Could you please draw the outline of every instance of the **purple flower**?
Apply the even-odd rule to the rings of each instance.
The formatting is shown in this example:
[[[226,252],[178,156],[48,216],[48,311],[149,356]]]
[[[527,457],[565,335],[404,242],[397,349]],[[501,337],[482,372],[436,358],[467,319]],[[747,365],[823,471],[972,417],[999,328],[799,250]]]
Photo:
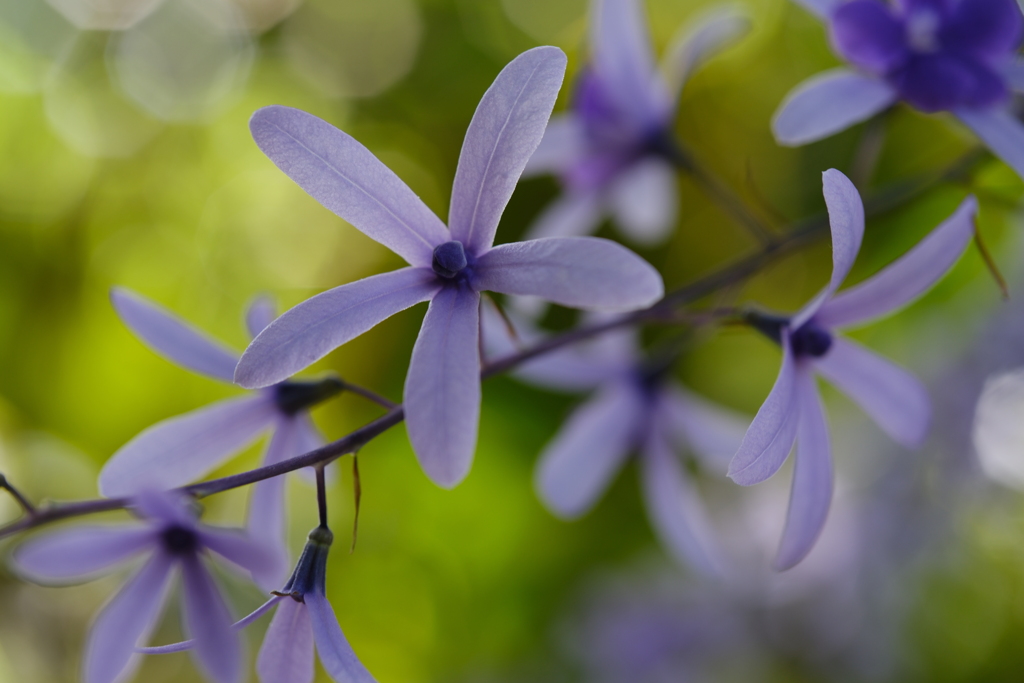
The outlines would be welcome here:
[[[870,321],[899,309],[922,295],[952,267],[972,239],[977,203],[969,196],[952,215],[910,251],[870,279],[836,295],[857,256],[864,230],[864,207],[854,185],[835,169],[823,173],[824,193],[830,219],[833,243],[833,273],[828,286],[792,317],[779,317],[757,314],[750,316],[754,325],[781,345],[784,359],[776,383],[757,414],[730,465],[729,476],[740,485],[752,485],[768,479],[782,466],[796,440],[797,448],[789,511],[775,566],[781,570],[794,566],[811,550],[824,524],[833,492],[832,458],[827,423],[814,375],[821,374],[856,401],[892,439],[909,448],[919,447],[926,435],[930,419],[930,401],[922,384],[906,371],[838,334],[834,330]]]
[[[243,354],[234,376],[239,385],[260,388],[284,379],[396,313],[424,301],[431,301],[414,349],[403,395],[408,435],[425,473],[440,486],[453,487],[467,475],[475,449],[480,405],[479,304],[481,290],[542,297],[567,306],[619,310],[642,308],[661,298],[662,279],[649,264],[616,243],[594,238],[557,238],[491,246],[499,220],[523,168],[541,138],[564,74],[565,56],[558,48],[540,47],[521,54],[502,71],[482,99],[467,132],[453,186],[448,229],[402,181],[354,139],[310,114],[278,105],[255,113],[250,124],[258,146],[288,175],[325,206],[404,258],[411,266],[329,290],[291,309],[264,330]]]
[[[242,680],[242,645],[232,627],[232,616],[204,562],[209,550],[254,575],[265,572],[275,562],[266,549],[240,533],[198,525],[192,508],[183,496],[172,493],[145,492],[134,499],[132,508],[146,521],[143,525],[74,527],[27,541],[14,552],[13,566],[28,579],[40,582],[63,582],[87,579],[128,559],[149,552],[149,556],[143,566],[97,615],[86,645],[83,676],[85,683],[108,683],[126,678],[138,642],[146,639],[154,627],[168,595],[172,573],[178,569],[183,579],[182,602],[185,627],[195,642],[195,657],[202,670],[218,683],[232,683]]]
[[[1008,110],[1010,90],[1024,90],[1024,70],[1016,54],[1024,26],[1020,8],[1014,0],[907,0],[891,5],[880,0],[853,0],[837,3],[830,0],[803,0],[803,4],[829,23],[834,49],[856,69],[840,68],[819,74],[797,86],[786,98],[773,118],[773,131],[780,144],[801,145],[827,137],[872,116],[900,99],[923,112],[951,111],[1020,175],[1024,177],[1024,128]]]
[[[591,61],[579,74],[569,112],[552,119],[541,143],[527,167],[526,174],[556,173],[563,184],[563,196],[546,209],[530,229],[530,237],[542,237],[586,234],[594,231],[606,213],[611,213],[622,230],[637,243],[652,244],[666,239],[675,223],[678,200],[675,174],[671,161],[674,148],[671,131],[681,89],[692,71],[748,29],[748,20],[729,10],[708,16],[691,31],[679,32],[658,71],[639,0],[596,0],[592,3],[590,33]]]
[[[128,496],[147,489],[179,487],[197,480],[246,447],[268,429],[274,430],[264,457],[264,464],[271,464],[303,454],[324,444],[322,437],[310,418],[309,407],[342,389],[339,379],[330,378],[316,382],[284,381],[252,395],[228,399],[149,427],[118,450],[107,462],[98,478],[101,492],[107,496]],[[231,382],[238,355],[153,303],[126,289],[116,288],[111,291],[112,304],[124,323],[144,342],[160,354],[186,368],[221,381]],[[289,562],[285,536],[284,494],[285,476],[256,483],[250,500],[247,525],[253,535],[273,550],[279,559],[270,574],[257,576],[257,583],[266,588],[278,586],[286,574]],[[245,316],[250,335],[255,336],[275,318],[273,303],[263,297],[254,301]]]
[[[594,396],[575,410],[541,454],[535,480],[539,495],[549,509],[562,518],[575,518],[590,510],[632,451],[637,451],[644,497],[650,519],[662,543],[677,560],[707,574],[718,574],[726,570],[709,520],[693,483],[675,452],[686,449],[699,457],[703,465],[717,473],[724,473],[726,461],[740,443],[748,421],[683,389],[670,379],[671,358],[643,358],[637,347],[635,335],[629,331],[610,333],[584,347],[559,350],[529,362],[515,372],[516,377],[538,386],[567,391],[593,390]],[[487,319],[489,350],[500,352],[502,321]],[[518,334],[536,335],[527,329]]]

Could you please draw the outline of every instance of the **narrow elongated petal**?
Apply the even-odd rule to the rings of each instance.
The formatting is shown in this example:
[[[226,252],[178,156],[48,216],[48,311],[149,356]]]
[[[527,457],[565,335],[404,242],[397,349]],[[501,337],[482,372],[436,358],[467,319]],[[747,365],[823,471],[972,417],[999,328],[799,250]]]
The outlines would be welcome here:
[[[541,141],[564,76],[566,56],[559,48],[547,46],[525,51],[505,67],[482,98],[466,133],[453,186],[449,218],[452,239],[461,241],[470,252],[481,253],[492,246],[499,220],[527,163]]]
[[[275,595],[252,612],[233,624],[235,630],[240,631],[256,621],[283,600],[292,598],[283,596]],[[192,639],[161,646],[143,647],[136,648],[136,652],[143,654],[169,654],[191,650],[196,645]]]
[[[542,239],[499,245],[482,256],[477,263],[474,285],[481,290],[489,290],[507,294],[533,295],[570,307],[616,311],[634,310],[651,305],[661,298],[664,290],[660,274],[644,260],[621,245],[601,238],[584,237]]]
[[[800,407],[800,414],[793,482],[784,532],[774,564],[775,569],[780,571],[791,568],[801,561],[812,549],[825,523],[830,505],[834,486],[831,450],[828,426],[820,396],[812,373],[801,373],[798,378],[797,401]]]
[[[280,603],[268,629],[256,661],[256,670],[261,683],[312,683],[314,676],[314,643],[311,621],[305,604],[289,598]]]
[[[895,90],[882,80],[857,73],[845,68],[839,68],[821,73],[801,83],[788,94],[773,117],[771,127],[776,140],[779,144],[787,146],[799,146],[829,137],[880,112],[895,102],[898,96]]]
[[[305,603],[311,622],[317,652],[324,668],[337,683],[375,683],[375,680],[358,659],[343,635],[331,605],[323,595],[315,591],[305,595]]]
[[[481,399],[479,341],[479,294],[463,287],[449,287],[440,291],[431,302],[413,350],[404,390],[404,400],[407,430],[412,446],[423,469],[430,479],[440,486],[450,488],[462,481],[469,471],[475,451]]]
[[[259,109],[250,119],[250,128],[257,145],[287,175],[321,204],[373,239],[386,246],[414,266],[430,267],[433,247],[450,239],[449,232],[440,220],[404,182],[355,139],[326,122],[301,110],[276,105]]]
[[[591,4],[590,35],[592,57],[595,70],[607,84],[609,95],[613,97],[619,108],[629,113],[641,125],[660,123],[667,112],[668,99],[655,69],[655,62],[643,9],[638,0],[597,0]]]
[[[790,348],[787,333],[783,332],[783,356],[781,368],[775,384],[747,430],[738,450],[729,465],[728,476],[738,484],[746,486],[760,483],[775,474],[789,455],[796,433],[799,407],[795,400],[795,384],[799,370]]]
[[[820,308],[831,298],[845,279],[855,261],[861,245],[865,225],[863,204],[857,189],[847,177],[835,169],[831,169],[823,173],[823,190],[828,212],[832,238],[833,269],[829,284],[797,314],[791,319],[790,328],[796,330],[817,313]]]
[[[749,32],[752,24],[746,14],[736,7],[725,7],[716,9],[703,16],[691,27],[687,27],[680,31],[674,39],[662,60],[661,67],[667,86],[667,90],[672,102],[676,102],[684,85],[694,70]]]
[[[235,683],[241,679],[242,669],[242,656],[240,638],[232,627],[233,619],[212,577],[196,555],[182,558],[183,596],[184,618],[188,633],[195,644],[193,652],[205,673],[217,683]]]
[[[675,226],[678,208],[678,191],[675,173],[670,165],[658,158],[650,158],[636,164],[620,176],[610,188],[608,200],[619,226],[630,239],[640,245],[651,246],[664,241],[671,233]]]
[[[272,548],[259,536],[251,536],[234,529],[220,529],[207,526],[198,528],[199,539],[205,547],[252,575],[261,586],[270,583],[267,577],[273,576],[281,559],[277,552],[277,548]],[[274,584],[274,588],[279,588],[283,585],[283,581]],[[285,552],[285,563],[288,558]]]
[[[927,390],[919,380],[909,372],[850,340],[835,335],[829,353],[815,361],[815,369],[862,407],[867,414],[896,442],[908,448],[919,448],[922,444],[930,427],[931,405]]]
[[[572,113],[563,113],[551,116],[544,131],[542,139],[523,170],[521,177],[525,178],[543,174],[560,172],[583,154],[586,147],[585,132],[579,119]]]
[[[1024,177],[1024,125],[1008,111],[1002,108],[980,109],[970,109],[962,108],[954,111],[955,115],[977,135],[993,153],[1013,169],[1020,177]]]
[[[679,448],[687,448],[699,457],[714,472],[724,472],[730,459],[736,454],[750,425],[750,418],[715,404],[678,386],[671,386],[663,392],[660,407],[663,413],[662,424]]]
[[[219,343],[167,311],[141,296],[127,289],[115,287],[110,292],[111,302],[122,321],[136,336],[157,353],[181,366],[213,378],[231,382],[238,357],[237,353]]]
[[[562,518],[571,519],[586,513],[606,489],[615,474],[621,467],[638,437],[636,433],[642,410],[640,399],[633,387],[615,384],[605,389],[574,412],[541,454],[535,476],[535,486],[541,499],[549,509]]]
[[[1017,92],[1024,92],[1024,58],[1016,55],[1011,62],[1004,67],[1002,74],[1010,88]]]
[[[245,319],[247,329],[251,337],[255,337],[277,317],[277,308],[272,297],[265,295],[261,295],[254,298],[247,309]]]
[[[134,527],[73,527],[33,538],[19,546],[13,554],[11,562],[18,573],[28,579],[39,583],[77,581],[89,578],[152,546],[156,541],[153,529]]]
[[[257,336],[244,353],[235,372],[235,382],[247,388],[260,388],[282,381],[305,368],[339,346],[362,334],[392,315],[431,298],[440,287],[437,276],[429,269],[405,268],[396,271],[380,274],[326,291],[299,304],[283,314]]]
[[[126,680],[128,676],[127,668],[131,666],[136,645],[148,636],[167,597],[169,580],[173,565],[172,558],[159,550],[142,568],[107,604],[98,615],[90,631],[84,655],[83,676],[85,683],[112,683],[116,680]]]
[[[697,491],[685,474],[677,458],[662,435],[655,433],[648,437],[641,462],[641,472],[644,498],[649,517],[659,538],[668,551],[680,562],[706,575],[718,575],[722,569],[722,562],[715,544],[712,528]]]
[[[265,590],[279,589],[287,577],[290,561],[286,540],[285,515],[285,494],[286,476],[279,476],[259,482],[253,486],[250,494],[246,526],[251,537],[259,540],[274,558],[271,566],[254,575],[254,581]],[[281,418],[268,445],[263,464],[270,465],[300,454],[298,443],[298,425],[293,417]]]
[[[272,424],[278,412],[272,400],[268,396],[258,395],[225,400],[159,423],[143,431],[115,453],[100,472],[99,487],[102,494],[109,497],[132,495],[147,489],[168,489],[192,483],[247,446]]]
[[[588,235],[596,231],[604,212],[604,202],[597,192],[569,192],[551,202],[539,215],[527,230],[527,238],[532,240],[549,237],[564,237]]]
[[[977,201],[972,195],[964,201],[953,215],[941,224],[903,256],[869,279],[839,294],[823,305],[816,317],[818,322],[828,328],[863,323],[894,312],[914,301],[926,292],[951,269],[971,242],[974,232],[974,222],[977,211]]]

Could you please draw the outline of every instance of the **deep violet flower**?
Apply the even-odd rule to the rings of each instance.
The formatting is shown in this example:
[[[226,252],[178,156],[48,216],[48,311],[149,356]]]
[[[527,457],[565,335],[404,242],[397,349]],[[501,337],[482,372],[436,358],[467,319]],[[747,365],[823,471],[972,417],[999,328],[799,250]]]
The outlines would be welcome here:
[[[343,385],[335,377],[317,381],[283,381],[249,396],[227,399],[149,427],[118,450],[105,465],[99,476],[99,488],[105,496],[126,496],[151,488],[175,488],[201,478],[269,430],[273,432],[264,456],[264,464],[271,464],[300,455],[323,445],[323,439],[309,416],[309,408],[341,390]],[[231,382],[239,355],[165,310],[127,289],[113,288],[110,298],[120,318],[138,338],[160,354],[181,366],[214,379]],[[286,477],[277,477],[254,484],[249,503],[247,526],[254,537],[272,549],[279,560],[268,575],[257,576],[257,582],[266,589],[281,585],[291,561],[287,553],[284,505]],[[257,298],[246,313],[246,325],[253,338],[275,318],[274,306],[269,299]]]
[[[828,23],[834,49],[854,68],[838,68],[814,76],[791,90],[775,115],[772,126],[776,139],[784,145],[801,145],[830,136],[868,118],[900,100],[923,112],[949,111],[974,131],[996,155],[1024,178],[1024,127],[1009,111],[1010,90],[1024,91],[1024,67],[1016,53],[1021,40],[1024,19],[1015,0],[901,0],[892,4],[880,0],[798,0]]]
[[[890,437],[905,447],[916,448],[923,442],[929,426],[931,407],[924,385],[906,371],[836,333],[836,329],[861,324],[893,312],[921,296],[953,266],[972,239],[977,202],[969,196],[949,219],[942,223],[911,250],[871,278],[836,295],[857,256],[864,231],[864,211],[860,195],[846,176],[833,169],[823,173],[824,193],[832,231],[833,271],[829,285],[793,316],[781,317],[753,314],[750,322],[782,346],[782,364],[777,381],[753,421],[729,467],[729,476],[740,485],[753,485],[768,479],[782,466],[796,440],[795,468],[788,515],[775,565],[780,570],[794,566],[811,550],[824,524],[833,492],[832,458],[827,422],[814,375],[821,374],[861,406]]]
[[[98,614],[88,637],[83,666],[84,683],[109,683],[126,678],[138,643],[150,635],[168,595],[173,572],[180,571],[183,580],[182,601],[184,626],[195,642],[195,658],[201,669],[217,683],[237,683],[243,675],[241,642],[232,627],[232,615],[205,563],[210,551],[254,575],[267,572],[275,560],[267,549],[237,531],[197,525],[194,510],[185,497],[176,493],[148,492],[136,496],[131,507],[145,523],[127,526],[78,526],[33,538],[15,550],[12,561],[17,571],[28,579],[42,583],[84,580],[136,556],[148,553],[147,561]]]
[[[656,66],[641,0],[593,0],[590,11],[590,61],[578,75],[569,111],[553,117],[540,145],[527,166],[525,174],[555,173],[563,186],[563,195],[547,208],[528,231],[531,238],[592,233],[606,214],[612,214],[618,227],[636,243],[651,244],[664,240],[674,227],[679,199],[673,161],[672,130],[681,89],[692,71],[747,30],[749,22],[735,10],[720,10],[707,16],[692,29],[678,32],[660,67]]]
[[[505,67],[483,97],[467,131],[455,177],[449,215],[450,231],[395,174],[350,136],[306,112],[279,106],[257,110],[250,123],[255,141],[273,162],[322,204],[404,258],[412,266],[331,289],[298,305],[268,326],[245,351],[235,372],[235,381],[248,388],[263,387],[286,378],[394,314],[423,301],[431,302],[412,353],[403,393],[408,436],[423,469],[434,482],[447,488],[456,485],[468,474],[476,444],[480,405],[479,306],[481,290],[537,296],[571,307],[626,310],[644,307],[662,297],[661,276],[647,263],[619,244],[595,238],[555,238],[492,246],[498,222],[526,162],[541,139],[563,77],[566,57],[557,47],[538,47],[522,54]]]
[[[671,379],[671,363],[660,357],[646,358],[640,353],[634,330],[610,332],[585,345],[562,349],[527,363],[513,373],[515,377],[534,385],[561,391],[592,391],[592,397],[576,409],[541,453],[534,482],[541,500],[557,516],[571,520],[587,512],[605,491],[632,451],[636,453],[647,512],[660,540],[675,560],[711,576],[724,573],[727,569],[699,494],[677,452],[692,452],[707,471],[724,475],[726,462],[740,444],[749,421],[686,390]],[[495,315],[484,317],[488,352],[502,355],[513,348],[503,324]],[[522,340],[538,336],[537,332],[517,320],[516,333]]]

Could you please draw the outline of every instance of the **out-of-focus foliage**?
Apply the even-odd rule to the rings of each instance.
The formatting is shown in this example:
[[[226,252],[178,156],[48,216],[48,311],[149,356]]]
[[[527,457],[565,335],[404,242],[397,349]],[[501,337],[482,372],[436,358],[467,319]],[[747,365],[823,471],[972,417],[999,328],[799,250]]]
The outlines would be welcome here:
[[[36,499],[95,496],[95,473],[112,452],[147,425],[234,392],[182,370],[148,352],[116,319],[106,297],[110,285],[124,285],[155,299],[238,348],[246,342],[240,313],[254,293],[271,292],[287,307],[325,288],[394,267],[398,259],[319,206],[272,165],[252,144],[245,122],[257,107],[276,103],[299,107],[331,121],[367,145],[443,217],[463,134],[481,95],[505,61],[541,41],[561,46],[570,56],[570,78],[586,55],[584,0],[0,0],[0,468]],[[709,612],[732,626],[687,665],[723,681],[1018,680],[1024,636],[1022,499],[980,481],[967,438],[974,401],[986,373],[1024,361],[1019,306],[1000,313],[1018,332],[985,322],[1002,304],[975,250],[921,304],[854,335],[927,378],[940,409],[935,437],[918,454],[899,451],[846,399],[827,391],[843,495],[856,531],[818,549],[823,572],[848,571],[779,599],[771,578],[703,588],[663,556],[645,520],[633,471],[620,478],[595,511],[576,523],[559,522],[543,509],[532,491],[533,462],[576,399],[541,392],[500,377],[485,383],[480,448],[469,480],[449,493],[424,478],[399,426],[359,453],[363,498],[357,551],[344,553],[353,517],[349,458],[331,492],[331,517],[338,541],[330,563],[329,595],[356,653],[381,682],[594,680],[599,645],[588,617],[610,602],[600,576],[612,575],[627,604],[643,603],[667,580],[681,621]],[[675,132],[704,164],[777,228],[823,210],[820,173],[835,166],[874,188],[944,168],[975,144],[951,119],[896,109],[884,121],[885,143],[871,178],[861,176],[864,126],[802,149],[779,149],[768,132],[770,114],[794,83],[836,63],[819,22],[787,0],[748,0],[754,30],[741,43],[699,71],[685,89]],[[117,579],[61,590],[33,587],[0,572],[0,683],[72,682],[88,621]],[[1012,285],[1020,284],[1019,179],[990,158],[974,166],[967,182],[945,182],[910,204],[871,220],[850,283],[870,275],[914,244],[972,191],[981,199],[980,229]],[[744,412],[756,411],[775,378],[780,353],[750,329],[731,326],[693,334],[678,374],[692,389]],[[643,253],[675,288],[757,247],[754,241],[687,177],[680,177],[681,219],[669,244]],[[421,308],[416,306],[343,347],[317,365],[398,400]],[[784,496],[769,496],[708,477],[706,492],[728,543],[762,570],[785,511]],[[829,276],[829,244],[820,242],[773,264],[748,283],[712,297],[717,304],[751,300],[788,312],[807,299]],[[498,242],[514,240],[557,190],[550,179],[522,183],[499,227]],[[647,5],[656,46],[662,50],[680,24],[713,5],[709,1],[650,0]],[[379,414],[377,408],[345,395],[315,413],[327,436],[337,438]],[[834,580],[856,591],[858,630],[830,643],[814,619],[854,619],[827,587]],[[137,679],[149,682],[199,680],[186,655],[149,658]],[[293,483],[291,529],[295,550],[316,520],[309,488]],[[237,491],[206,500],[210,519],[237,523],[243,515],[245,492]],[[259,603],[257,590],[225,581],[238,613]],[[753,505],[770,530],[729,522]],[[997,368],[978,361],[993,348],[1012,349]],[[173,613],[154,638],[161,643],[179,636]],[[255,450],[230,464],[231,472],[257,463]],[[0,497],[0,517],[17,514],[10,501]],[[827,533],[843,535],[837,510]],[[563,325],[570,317],[556,310],[549,319]],[[252,648],[265,624],[248,632]]]

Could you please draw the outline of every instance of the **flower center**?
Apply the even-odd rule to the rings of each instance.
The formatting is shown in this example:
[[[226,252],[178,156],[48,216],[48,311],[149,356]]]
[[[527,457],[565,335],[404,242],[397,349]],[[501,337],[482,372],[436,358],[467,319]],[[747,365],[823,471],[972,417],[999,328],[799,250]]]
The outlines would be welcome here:
[[[456,239],[439,245],[433,250],[432,267],[433,271],[439,276],[446,279],[454,279],[468,264],[463,244]]]
[[[177,555],[182,555],[196,552],[199,545],[198,536],[193,530],[179,526],[170,526],[162,532],[161,539],[164,547],[170,554]]]
[[[906,27],[907,39],[911,47],[918,52],[929,53],[939,50],[938,33],[941,22],[940,16],[931,9],[916,9],[906,19]]]
[[[808,322],[790,334],[790,343],[795,357],[822,357],[830,350],[833,341],[831,333],[813,322]]]
[[[279,410],[287,415],[294,415],[340,393],[345,387],[344,382],[336,377],[329,377],[318,381],[284,381],[274,387],[274,400]]]

